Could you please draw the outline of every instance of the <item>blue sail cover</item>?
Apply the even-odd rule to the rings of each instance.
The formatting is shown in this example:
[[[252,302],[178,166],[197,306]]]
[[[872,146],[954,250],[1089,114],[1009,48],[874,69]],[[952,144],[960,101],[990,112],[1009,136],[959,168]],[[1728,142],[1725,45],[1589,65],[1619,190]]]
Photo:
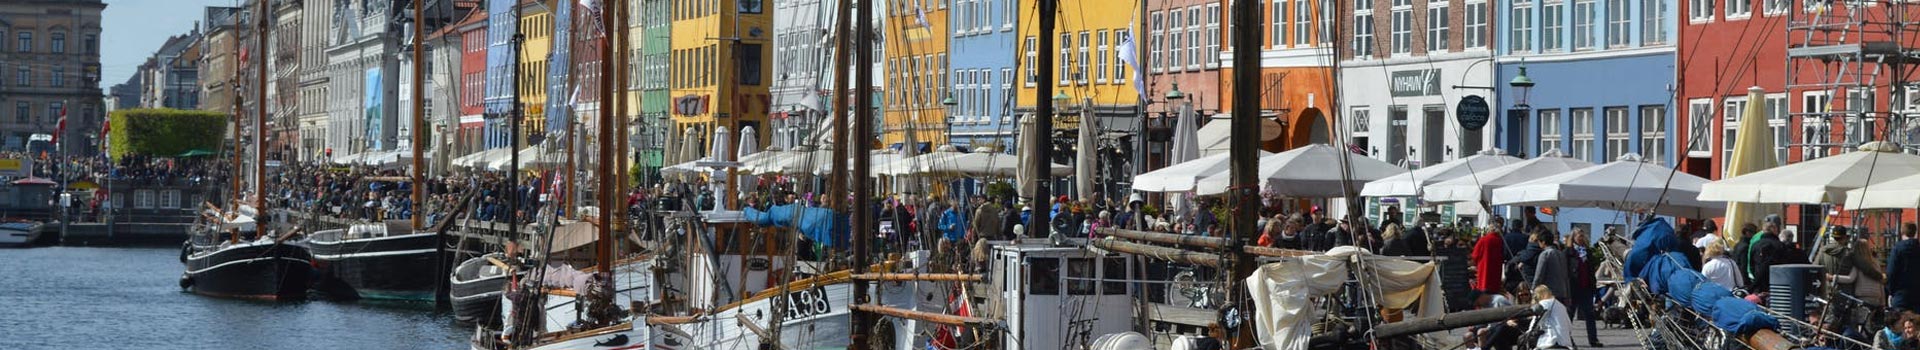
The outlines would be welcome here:
[[[795,204],[770,206],[766,211],[750,207],[744,209],[743,213],[746,219],[757,226],[794,228],[804,236],[816,243],[829,247],[837,247],[845,244],[849,225],[847,217],[824,208],[812,207],[803,207]]]
[[[1717,328],[1737,334],[1744,334],[1763,329],[1778,329],[1779,321],[1762,310],[1758,305],[1733,295],[1729,288],[1707,280],[1697,271],[1693,270],[1690,261],[1678,250],[1684,247],[1666,219],[1656,218],[1643,223],[1636,231],[1638,235],[1626,261],[1626,276],[1643,280],[1652,292],[1710,317]]]

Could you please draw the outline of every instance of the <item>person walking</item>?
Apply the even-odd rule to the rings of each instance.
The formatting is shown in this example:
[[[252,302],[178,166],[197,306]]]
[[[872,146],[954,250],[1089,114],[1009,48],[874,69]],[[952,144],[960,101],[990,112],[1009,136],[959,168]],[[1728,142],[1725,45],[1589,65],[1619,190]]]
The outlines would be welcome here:
[[[1567,304],[1565,298],[1572,296],[1571,292],[1570,263],[1567,254],[1549,231],[1542,230],[1533,235],[1532,242],[1540,246],[1542,250],[1537,258],[1532,283],[1537,286],[1545,287],[1553,291],[1554,295],[1564,299],[1560,303]]]
[[[984,196],[974,196],[976,208],[970,220],[969,231],[973,233],[973,240],[995,240],[1004,239],[1003,223],[1004,210],[999,203],[989,200]]]
[[[1597,291],[1596,268],[1601,261],[1590,245],[1589,234],[1585,229],[1577,228],[1567,238],[1567,252],[1571,262],[1572,271],[1572,308],[1575,314],[1584,320],[1588,337],[1589,346],[1596,348],[1604,347],[1599,340],[1596,323],[1599,318],[1594,305],[1594,299]]]
[[[1896,311],[1920,312],[1920,282],[1906,277],[1920,273],[1920,238],[1914,223],[1908,223],[1903,226],[1901,234],[1902,239],[1894,245],[1888,256],[1887,269],[1887,276],[1893,277],[1888,280],[1884,288],[1888,298],[1888,305]]]
[[[1473,290],[1488,294],[1500,294],[1503,290],[1502,278],[1505,270],[1506,249],[1498,226],[1489,225],[1486,232],[1479,238],[1469,256],[1470,261],[1476,272],[1476,277],[1472,285]]]

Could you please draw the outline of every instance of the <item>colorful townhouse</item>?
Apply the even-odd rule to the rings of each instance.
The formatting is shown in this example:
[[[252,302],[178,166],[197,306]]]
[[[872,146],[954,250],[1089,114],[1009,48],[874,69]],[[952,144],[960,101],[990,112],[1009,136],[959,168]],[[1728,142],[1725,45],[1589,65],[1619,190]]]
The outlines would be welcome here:
[[[737,135],[745,126],[764,131],[771,107],[770,82],[772,35],[771,10],[764,1],[675,0],[668,6],[672,16],[669,67],[669,100],[674,127],[669,130],[691,130],[692,138],[675,144],[698,146],[702,155],[710,148],[715,129],[730,129],[729,135]],[[762,147],[769,140],[761,136]]]
[[[949,93],[948,74],[948,0],[891,0],[884,2],[887,17],[882,32],[885,67],[884,71],[886,95],[879,135],[882,145],[905,145],[909,142],[920,152],[930,151],[932,145],[946,144],[946,106],[943,102]]]
[[[1000,150],[1008,150],[1017,142],[1013,139],[1017,126],[1011,102],[1014,91],[1018,38],[1015,31],[1020,4],[1015,0],[955,0],[949,12],[949,28],[951,55],[949,76],[953,85],[951,95],[954,103],[949,110],[947,128],[950,144],[972,147],[994,147]]]

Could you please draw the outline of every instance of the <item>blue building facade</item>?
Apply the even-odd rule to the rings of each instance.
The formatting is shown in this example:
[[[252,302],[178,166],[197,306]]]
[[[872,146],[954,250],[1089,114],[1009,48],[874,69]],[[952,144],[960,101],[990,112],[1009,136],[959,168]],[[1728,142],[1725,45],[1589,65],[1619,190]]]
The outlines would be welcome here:
[[[512,39],[517,33],[519,19],[514,10],[519,0],[489,0],[486,6],[488,13],[487,34],[486,75],[483,99],[484,137],[484,147],[488,149],[512,146],[514,142],[510,138],[512,105],[515,93],[513,83],[513,56],[517,51]]]
[[[1499,98],[1496,144],[1514,154],[1533,157],[1550,150],[1595,163],[1607,163],[1627,153],[1639,154],[1648,161],[1667,166],[1676,164],[1674,101],[1675,65],[1676,2],[1672,0],[1495,0],[1505,3],[1496,14],[1496,87]],[[1606,210],[1566,208],[1551,216],[1540,216],[1541,221],[1555,222],[1562,233],[1578,227],[1597,233],[1614,224],[1624,228],[1632,222],[1624,213]],[[1529,89],[1516,88],[1508,84],[1523,73],[1537,85]]]
[[[953,144],[967,146],[995,145],[1003,152],[1011,149],[1017,125],[1011,102],[1014,94],[1017,36],[1017,2],[1013,0],[955,0],[949,12],[950,60],[948,75],[955,104],[949,110],[947,123],[949,138]]]

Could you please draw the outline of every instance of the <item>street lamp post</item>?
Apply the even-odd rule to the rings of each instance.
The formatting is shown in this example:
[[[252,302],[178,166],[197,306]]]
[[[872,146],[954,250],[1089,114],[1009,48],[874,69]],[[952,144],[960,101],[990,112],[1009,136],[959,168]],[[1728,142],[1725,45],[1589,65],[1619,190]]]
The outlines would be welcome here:
[[[1520,151],[1522,147],[1522,136],[1526,127],[1525,121],[1531,113],[1531,108],[1527,101],[1531,90],[1536,84],[1526,73],[1526,67],[1523,65],[1518,67],[1518,74],[1507,83],[1515,92],[1515,105],[1507,111],[1507,118],[1510,122],[1507,130],[1501,130],[1506,137],[1508,146],[1513,149],[1514,154],[1524,156],[1525,152]]]

